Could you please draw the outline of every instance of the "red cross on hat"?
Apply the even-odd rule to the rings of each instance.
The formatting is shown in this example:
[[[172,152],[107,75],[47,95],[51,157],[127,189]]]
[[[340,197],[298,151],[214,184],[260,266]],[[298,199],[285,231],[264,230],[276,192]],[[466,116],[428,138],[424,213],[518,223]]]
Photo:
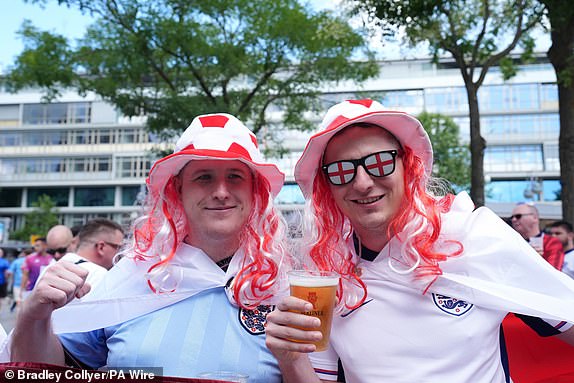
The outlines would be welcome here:
[[[174,153],[159,160],[155,163],[150,171],[147,181],[150,192],[158,192],[164,188],[167,182],[173,175],[177,175],[184,166],[191,160],[209,159],[238,160],[246,164],[266,178],[270,185],[272,195],[277,195],[282,188],[285,176],[275,165],[267,162],[258,148],[256,136],[240,121],[232,115],[220,113],[220,114],[203,115],[195,118],[190,125],[182,134],[176,144]]]

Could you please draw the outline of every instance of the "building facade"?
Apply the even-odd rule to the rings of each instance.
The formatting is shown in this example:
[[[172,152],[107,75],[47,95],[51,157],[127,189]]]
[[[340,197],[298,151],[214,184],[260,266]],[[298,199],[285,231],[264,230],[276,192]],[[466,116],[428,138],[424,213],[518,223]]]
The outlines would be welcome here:
[[[55,103],[43,104],[41,92],[33,91],[12,94],[0,91],[0,218],[8,219],[10,229],[15,230],[23,225],[25,214],[31,211],[41,195],[48,195],[56,203],[61,222],[70,226],[83,223],[92,217],[103,216],[127,225],[138,213],[146,176],[154,160],[151,150],[159,144],[145,129],[145,118],[125,118],[113,107],[92,94],[82,97],[73,93],[64,93]],[[522,66],[516,77],[504,82],[498,67],[492,67],[479,93],[482,133],[487,142],[484,165],[486,178],[486,204],[502,216],[509,216],[515,203],[521,201],[536,201],[543,217],[549,219],[559,219],[561,215],[558,149],[559,123],[556,77],[552,67],[542,56],[536,63]],[[376,99],[388,107],[416,115],[425,110],[450,116],[460,125],[462,142],[469,142],[469,124],[467,98],[461,74],[452,61],[445,60],[437,64],[422,60],[381,61],[381,76],[358,87],[355,83],[331,84],[322,96],[325,109],[339,101],[364,95]],[[268,126],[290,152],[275,161],[288,176],[286,184],[276,200],[285,211],[301,208],[303,198],[293,179],[293,169],[310,133],[283,130],[279,122]],[[321,116],[308,115],[319,123]],[[280,117],[281,110],[271,112]]]

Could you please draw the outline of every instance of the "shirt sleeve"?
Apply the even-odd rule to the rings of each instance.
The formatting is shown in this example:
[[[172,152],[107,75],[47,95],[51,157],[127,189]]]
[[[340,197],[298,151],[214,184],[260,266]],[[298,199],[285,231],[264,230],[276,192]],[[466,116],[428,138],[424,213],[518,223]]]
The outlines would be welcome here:
[[[317,352],[309,354],[309,358],[317,376],[322,380],[331,381],[336,381],[338,376],[338,360],[340,359],[330,344],[328,349],[322,352]]]
[[[520,314],[515,314],[519,319],[532,329],[539,335],[545,337],[557,335],[570,329],[574,324],[569,322],[556,320],[539,318]]]
[[[108,352],[104,330],[100,329],[89,332],[77,333],[71,333],[59,334],[58,336],[63,346],[72,357],[91,368],[96,369],[106,365]]]

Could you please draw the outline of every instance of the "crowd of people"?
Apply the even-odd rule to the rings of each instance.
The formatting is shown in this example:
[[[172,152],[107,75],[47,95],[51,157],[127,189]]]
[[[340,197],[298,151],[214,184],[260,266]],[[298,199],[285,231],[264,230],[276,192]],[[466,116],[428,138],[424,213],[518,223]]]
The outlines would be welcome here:
[[[79,264],[90,270],[90,279],[94,284],[105,275],[105,271],[109,270],[114,265],[114,259],[124,241],[124,228],[114,221],[104,218],[94,218],[83,225],[70,228],[64,225],[57,225],[49,229],[45,237],[36,238],[33,247],[20,249],[15,258],[8,261],[4,256],[4,250],[0,247],[0,310],[5,299],[10,296],[10,302],[8,306],[12,312],[18,310],[20,304],[33,290],[38,280],[50,266],[61,260]]]
[[[284,182],[284,174],[260,153],[255,135],[236,117],[224,113],[197,116],[178,139],[173,153],[155,162],[146,181],[148,191],[142,214],[127,232],[115,222],[98,218],[85,224],[76,237],[67,226],[57,225],[35,243],[34,253],[16,259],[22,272],[17,304],[20,308],[15,328],[7,343],[13,362],[37,362],[86,368],[156,366],[167,376],[196,377],[206,371],[237,371],[249,376],[249,382],[482,382],[510,382],[513,374],[511,347],[506,348],[503,323],[510,312],[535,331],[574,346],[574,235],[571,224],[563,220],[541,229],[538,209],[531,203],[516,204],[509,225],[486,207],[476,209],[468,194],[449,195],[445,183],[432,177],[434,149],[420,121],[406,113],[387,110],[375,100],[348,100],[329,108],[316,134],[311,137],[295,169],[295,178],[307,200],[301,226],[302,238],[289,238],[285,221],[273,202]],[[318,319],[302,314],[312,308],[312,303],[289,296],[286,272],[296,267],[335,272],[340,276],[329,350],[316,353],[314,343],[320,336]],[[11,265],[6,265],[6,275],[16,275]]]

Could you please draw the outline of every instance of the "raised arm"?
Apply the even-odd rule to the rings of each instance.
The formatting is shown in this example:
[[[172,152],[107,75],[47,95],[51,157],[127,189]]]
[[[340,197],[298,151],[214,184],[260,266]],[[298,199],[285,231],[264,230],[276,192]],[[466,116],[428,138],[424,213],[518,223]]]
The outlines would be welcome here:
[[[76,297],[80,298],[90,291],[90,286],[84,282],[88,274],[86,270],[65,260],[50,266],[39,280],[32,292],[23,303],[21,310],[18,314],[13,334],[11,350],[11,360],[21,362],[40,362],[64,365],[64,352],[59,340],[52,330],[51,323],[51,316],[53,311],[65,305]]]

